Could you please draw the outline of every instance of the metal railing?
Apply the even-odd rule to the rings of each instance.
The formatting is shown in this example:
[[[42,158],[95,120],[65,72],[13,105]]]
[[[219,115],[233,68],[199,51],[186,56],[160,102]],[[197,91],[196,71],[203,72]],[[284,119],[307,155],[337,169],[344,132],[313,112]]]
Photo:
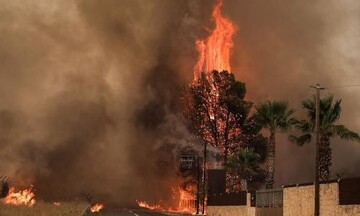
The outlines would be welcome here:
[[[273,208],[282,207],[283,205],[283,190],[281,189],[271,189],[267,190],[262,190],[256,191],[256,207],[264,207]]]

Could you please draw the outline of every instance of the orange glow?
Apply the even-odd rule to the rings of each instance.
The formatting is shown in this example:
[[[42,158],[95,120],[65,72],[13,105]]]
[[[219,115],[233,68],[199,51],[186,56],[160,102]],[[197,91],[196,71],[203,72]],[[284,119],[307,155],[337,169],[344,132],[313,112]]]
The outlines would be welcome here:
[[[196,198],[195,193],[191,193],[197,190],[195,190],[195,188],[189,187],[188,190],[179,189],[178,194],[179,192],[179,201],[178,208],[176,212],[187,213],[191,213],[195,212],[195,202]]]
[[[97,203],[91,207],[90,210],[92,212],[99,212],[102,208],[103,210],[104,205],[99,203]]]
[[[35,195],[32,191],[33,186],[30,187],[30,188],[22,190],[23,191],[15,192],[15,187],[11,187],[9,190],[9,194],[3,199],[3,203],[6,204],[15,205],[19,206],[20,205],[25,205],[29,207],[32,207],[36,202],[35,198],[34,200]]]
[[[193,190],[196,187],[188,187],[186,191],[180,188],[178,188],[178,190],[173,189],[173,198],[178,200],[178,205],[176,208],[170,207],[165,207],[159,204],[155,205],[151,205],[144,201],[136,201],[139,207],[142,207],[150,210],[154,210],[162,212],[179,213],[194,213],[195,211],[195,202],[196,198],[195,194]],[[158,203],[162,203],[161,201]]]
[[[233,36],[236,31],[236,26],[232,21],[225,17],[221,13],[221,8],[223,4],[223,0],[218,0],[213,10],[212,14],[215,24],[215,29],[211,33],[209,37],[204,40],[197,40],[196,43],[197,49],[199,53],[198,61],[194,67],[194,79],[197,80],[202,72],[208,73],[214,70],[222,71],[223,70],[231,71],[230,60],[231,50],[233,47]]]
[[[61,202],[54,202],[53,204],[56,206],[60,206],[61,204]]]
[[[162,211],[163,209],[159,206],[161,205],[150,205],[144,201],[136,201],[139,207],[145,208],[151,210],[158,210]]]

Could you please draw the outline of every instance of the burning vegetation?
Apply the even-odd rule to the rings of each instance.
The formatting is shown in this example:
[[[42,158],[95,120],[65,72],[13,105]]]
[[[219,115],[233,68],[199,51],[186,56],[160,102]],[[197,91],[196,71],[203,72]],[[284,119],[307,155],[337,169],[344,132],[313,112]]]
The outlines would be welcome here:
[[[206,197],[206,185],[196,186],[206,181],[206,168],[215,162],[227,171],[227,192],[256,189],[263,185],[266,175],[269,188],[273,187],[275,167],[275,132],[288,130],[278,125],[260,121],[261,106],[255,107],[246,95],[246,83],[236,80],[230,63],[234,44],[233,40],[238,28],[232,20],[221,13],[224,0],[218,0],[210,7],[197,1],[162,1],[134,3],[130,0],[124,13],[122,5],[107,0],[100,4],[93,0],[76,2],[66,1],[55,1],[53,11],[30,2],[26,7],[35,9],[26,15],[17,12],[25,6],[16,2],[3,8],[14,8],[9,13],[15,21],[11,18],[5,28],[4,38],[17,45],[2,44],[1,54],[12,61],[1,61],[4,71],[19,72],[12,81],[0,86],[7,92],[16,92],[9,97],[5,94],[0,112],[0,144],[4,146],[2,169],[19,179],[31,179],[25,185],[36,184],[36,198],[32,186],[22,191],[3,183],[0,197],[3,205],[35,208],[42,199],[57,208],[63,207],[82,191],[95,190],[101,201],[110,202],[120,206],[131,206],[135,204],[146,209],[169,212],[193,213]],[[271,36],[257,40],[254,32],[249,41],[260,45],[253,52],[263,51],[263,44],[271,44],[269,53],[280,58],[274,49],[278,44],[296,46],[301,43],[283,40],[282,35],[297,36],[298,32],[273,34],[281,28],[265,25]],[[330,178],[331,158],[330,137],[337,136],[360,140],[356,134],[341,127],[333,135],[323,129],[322,173],[324,179]],[[177,168],[181,151],[189,146],[205,164],[199,172],[183,174]],[[297,122],[305,136],[293,137],[293,141],[302,144],[310,141],[314,123],[313,108],[303,105],[310,112],[308,121]],[[61,20],[40,18],[37,14],[47,17],[54,17],[71,8],[71,12]],[[302,47],[306,54],[302,56],[296,56],[292,61],[308,69],[303,61],[308,50]],[[211,162],[204,162],[203,149],[206,145],[210,146]],[[259,64],[259,68],[276,71],[273,61],[261,59],[272,63]],[[259,130],[271,128],[270,145]],[[203,16],[208,20],[210,13],[213,26],[209,28],[202,28]],[[98,202],[89,209],[94,212],[99,211],[105,206]],[[206,30],[208,35],[199,37],[200,32],[193,33],[194,28]],[[198,55],[193,65],[190,55],[196,49]],[[279,122],[278,115],[273,113],[271,123]],[[340,108],[331,119],[338,121]],[[254,17],[255,24],[263,23],[264,12],[260,21]],[[322,38],[307,47],[317,47]],[[263,80],[260,84],[268,83],[269,78],[267,74]],[[168,16],[173,18],[180,14],[181,19],[163,19]],[[14,35],[30,35],[29,40]],[[289,69],[289,63],[283,61],[282,67]],[[175,2],[186,6],[178,10]],[[76,38],[69,29],[79,31]],[[265,110],[271,110],[271,106],[264,102]],[[249,21],[254,13],[245,13]],[[99,187],[99,182],[105,183],[108,187]],[[276,39],[275,43],[269,43],[268,38]],[[28,100],[28,90],[34,99]],[[310,126],[304,129],[299,122]],[[302,10],[301,5],[296,5],[296,10]],[[186,79],[186,88],[180,91]],[[24,58],[23,65],[16,62]],[[304,38],[314,38],[313,33]],[[194,76],[188,83],[189,74]],[[6,62],[15,62],[13,67]],[[39,86],[39,77],[44,78]],[[262,53],[257,57],[269,56]],[[39,55],[26,55],[33,52]],[[310,65],[322,65],[314,62]],[[272,88],[275,82],[268,85]],[[153,6],[161,3],[161,7]],[[187,75],[181,74],[185,70]]]
[[[17,193],[16,190],[14,187],[10,187],[9,191],[7,196],[2,200],[4,204],[17,205],[17,206],[21,205],[25,205],[26,206],[31,207],[36,203],[35,196],[35,195],[32,190],[34,186],[30,186],[28,189],[20,190]]]
[[[92,207],[91,205],[90,211],[93,212],[98,212],[105,207],[103,206],[105,205],[98,203],[94,204]]]

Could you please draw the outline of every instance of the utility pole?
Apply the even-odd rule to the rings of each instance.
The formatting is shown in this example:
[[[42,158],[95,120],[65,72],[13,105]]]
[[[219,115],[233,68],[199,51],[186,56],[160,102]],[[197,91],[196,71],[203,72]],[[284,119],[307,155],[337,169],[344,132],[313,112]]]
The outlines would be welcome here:
[[[197,185],[197,189],[196,206],[196,215],[200,214],[199,213],[200,197],[200,185],[201,177],[201,173],[200,158],[198,154],[197,157]]]
[[[206,171],[207,155],[207,142],[204,142],[204,156],[203,173],[203,198],[202,203],[203,201],[202,210],[202,215],[205,215],[206,196]]]
[[[315,190],[314,201],[315,201],[314,216],[319,216],[320,214],[320,197],[319,170],[319,153],[320,147],[319,143],[320,133],[320,90],[324,90],[325,89],[321,87],[319,83],[314,86],[310,86],[316,90],[316,109],[315,122],[316,138],[316,142],[315,171],[315,181],[314,186]]]

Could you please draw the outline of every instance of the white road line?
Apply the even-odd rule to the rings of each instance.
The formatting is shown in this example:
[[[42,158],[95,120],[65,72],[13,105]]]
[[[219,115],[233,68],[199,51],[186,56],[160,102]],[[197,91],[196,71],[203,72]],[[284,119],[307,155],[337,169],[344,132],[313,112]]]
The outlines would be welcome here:
[[[130,210],[128,211],[136,216],[140,216],[139,215]]]

